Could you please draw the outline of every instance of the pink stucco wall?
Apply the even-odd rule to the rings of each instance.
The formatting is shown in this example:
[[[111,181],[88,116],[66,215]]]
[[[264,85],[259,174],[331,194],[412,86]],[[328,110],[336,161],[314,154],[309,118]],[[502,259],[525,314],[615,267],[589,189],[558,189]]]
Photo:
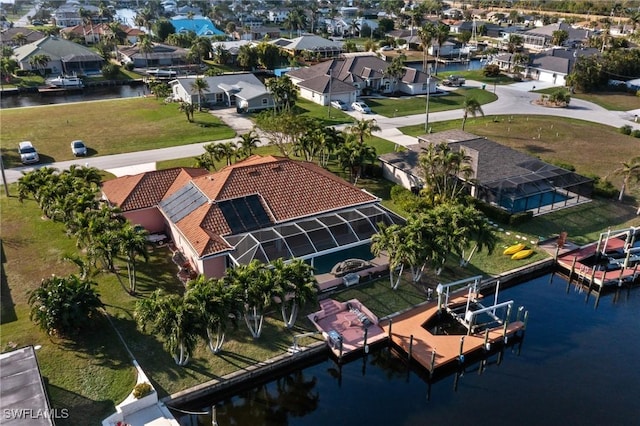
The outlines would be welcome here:
[[[157,208],[153,207],[148,209],[132,211],[123,213],[123,216],[127,218],[133,225],[142,225],[150,234],[157,233],[164,233],[166,228],[163,216],[160,213]]]

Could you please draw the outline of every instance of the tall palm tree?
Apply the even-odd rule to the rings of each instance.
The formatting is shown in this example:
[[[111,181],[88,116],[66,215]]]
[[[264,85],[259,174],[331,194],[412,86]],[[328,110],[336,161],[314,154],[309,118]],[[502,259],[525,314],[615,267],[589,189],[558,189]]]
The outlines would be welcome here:
[[[337,154],[338,163],[343,170],[348,169],[350,173],[350,180],[355,184],[356,184],[366,163],[375,161],[377,155],[374,147],[361,143],[359,143],[352,137],[343,144],[338,151]]]
[[[12,38],[13,41],[16,42],[17,45],[22,46],[27,43],[27,37],[24,33],[20,32],[17,32]]]
[[[406,56],[403,54],[401,54],[392,59],[391,64],[384,70],[383,75],[386,78],[392,80],[393,85],[393,89],[392,93],[396,93],[397,86],[399,81],[401,80],[405,73],[404,61],[406,60]]]
[[[317,290],[317,282],[313,275],[313,268],[301,259],[295,259],[286,265],[282,257],[271,263],[272,269],[271,274],[274,294],[277,298],[277,302],[280,306],[281,312],[285,327],[289,329],[293,327],[296,321],[300,307],[309,302],[315,302]]]
[[[469,114],[475,117],[479,114],[483,116],[485,115],[482,109],[481,105],[478,100],[474,97],[465,97],[463,104],[463,111],[462,130],[464,131],[465,126],[467,118]]]
[[[389,274],[390,284],[392,288],[397,288],[400,278],[401,272],[398,276],[398,278],[394,285],[394,272],[398,266],[398,262],[397,251],[401,243],[399,239],[400,231],[399,233],[400,227],[396,224],[388,226],[381,224],[379,226],[379,231],[371,237],[371,251],[373,255],[377,257],[384,253],[386,253],[389,259]]]
[[[620,167],[614,170],[611,174],[621,176],[623,177],[623,179],[620,192],[619,191],[618,201],[622,201],[630,182],[633,181],[640,182],[640,156],[633,157],[633,158],[626,162],[622,162]]]
[[[425,190],[430,194],[432,203],[438,203],[457,200],[460,196],[464,187],[460,183],[460,179],[468,180],[472,177],[474,172],[471,166],[471,158],[467,155],[463,149],[455,151],[446,143],[432,144],[424,148],[419,156],[419,162],[422,176],[425,182]]]
[[[435,36],[436,27],[432,22],[428,21],[418,30],[418,36],[420,39],[423,51],[423,72],[428,73],[428,51],[430,47]]]
[[[51,59],[48,55],[44,54],[35,54],[29,59],[29,63],[32,68],[38,69],[40,73],[44,76],[46,67]]]
[[[192,305],[182,296],[174,294],[168,295],[163,294],[161,290],[153,292],[150,297],[137,301],[134,316],[139,327],[145,332],[148,328],[151,333],[160,337],[163,341],[165,347],[172,355],[176,364],[180,366],[186,366],[197,343],[199,333],[198,314],[196,308]]]
[[[149,68],[149,60],[148,55],[154,51],[154,44],[149,36],[141,36],[137,44],[140,52],[144,54],[145,60],[145,68]]]
[[[205,79],[201,77],[197,77],[191,84],[191,89],[198,93],[198,110],[202,112],[202,98],[205,91],[209,89],[209,84]]]
[[[434,32],[434,37],[438,43],[438,47],[437,56],[435,64],[435,74],[438,75],[438,66],[443,44],[445,43],[449,36],[450,28],[449,26],[441,22],[436,25]]]
[[[240,287],[243,297],[244,310],[243,315],[247,326],[254,339],[259,338],[261,334],[265,311],[273,304],[274,288],[270,271],[264,264],[259,261],[254,259],[247,265],[241,265],[227,271],[227,273],[224,279],[226,284]]]
[[[212,149],[214,161],[219,161],[226,158],[226,165],[229,166],[232,164],[232,158],[238,154],[238,148],[235,143],[231,142],[224,143],[215,143]]]
[[[360,145],[364,145],[364,139],[371,137],[373,132],[381,130],[381,129],[377,124],[376,120],[374,119],[367,120],[367,119],[356,120],[356,123],[348,127],[347,131],[356,138]]]
[[[240,294],[237,286],[227,286],[223,279],[207,279],[201,275],[199,277],[187,283],[187,290],[185,297],[188,303],[195,308],[198,316],[198,322],[202,327],[204,331],[204,336],[208,343],[209,350],[214,354],[219,353],[222,349],[225,339],[226,334],[230,321],[230,315],[234,314],[237,315],[242,309]]]
[[[119,249],[121,254],[125,256],[127,266],[129,286],[129,294],[135,294],[136,290],[136,265],[138,256],[141,256],[146,262],[149,258],[149,254],[147,248],[147,231],[142,229],[136,228],[129,223],[127,223],[120,229],[119,236]]]

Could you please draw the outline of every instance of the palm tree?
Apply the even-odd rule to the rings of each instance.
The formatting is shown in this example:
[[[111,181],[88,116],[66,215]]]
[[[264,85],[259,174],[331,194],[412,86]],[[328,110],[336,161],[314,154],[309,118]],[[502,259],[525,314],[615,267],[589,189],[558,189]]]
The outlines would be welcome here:
[[[191,89],[198,93],[198,110],[202,112],[202,99],[204,91],[209,90],[209,84],[205,79],[201,77],[197,77],[191,84]]]
[[[70,275],[66,277],[58,277],[54,275],[43,280],[40,286],[28,294],[28,303],[30,307],[30,319],[36,323],[40,328],[50,334],[69,335],[86,326],[99,314],[100,309],[104,306],[94,288],[97,283],[81,279],[75,275]]]
[[[399,240],[399,234],[400,226],[395,224],[390,226],[379,224],[379,231],[371,237],[371,251],[373,255],[377,257],[384,253],[386,253],[389,259],[389,274],[390,284],[392,288],[396,288],[399,284],[401,273],[398,276],[396,283],[394,284],[393,272],[399,267],[397,260],[397,251],[401,243]]]
[[[438,47],[437,56],[435,64],[435,74],[438,75],[438,65],[443,44],[445,43],[449,35],[450,27],[440,21],[435,28],[434,37],[438,43]]]
[[[419,162],[422,176],[425,182],[425,189],[431,196],[433,203],[457,200],[460,196],[464,187],[460,183],[460,179],[468,180],[473,175],[474,171],[470,164],[472,159],[467,155],[463,149],[455,151],[446,143],[442,143],[436,145],[432,144],[424,148],[419,156]]]
[[[235,143],[231,142],[224,143],[215,143],[212,149],[214,161],[219,161],[226,158],[226,165],[229,166],[232,164],[232,157],[237,156],[238,152],[238,149]]]
[[[40,73],[44,76],[46,67],[51,59],[48,55],[44,54],[35,54],[29,59],[29,63],[32,68],[38,69]]]
[[[366,162],[374,162],[377,156],[375,148],[371,146],[355,141],[352,137],[343,144],[338,151],[337,154],[338,163],[342,169],[349,169],[350,175],[350,180],[355,184],[357,183]]]
[[[12,38],[13,41],[16,42],[17,45],[22,46],[27,43],[27,37],[24,33],[20,32],[17,32]]]
[[[397,85],[399,80],[403,77],[405,73],[404,62],[406,60],[406,56],[404,54],[400,54],[392,60],[390,65],[385,70],[383,74],[384,77],[392,80],[393,84],[393,93],[397,92],[396,91]]]
[[[313,275],[313,268],[301,259],[295,259],[286,265],[283,259],[279,258],[271,264],[272,268],[271,274],[274,294],[277,298],[277,303],[280,305],[282,317],[286,328],[289,329],[293,327],[296,321],[298,313],[300,307],[309,302],[315,302],[317,290],[317,282]]]
[[[120,253],[126,257],[129,285],[129,294],[135,294],[136,290],[136,265],[137,257],[141,255],[145,262],[149,260],[149,254],[147,248],[147,231],[142,229],[136,228],[129,223],[126,223],[119,232]]]
[[[483,214],[471,207],[468,207],[465,214],[469,216],[465,217],[469,220],[468,237],[476,243],[465,260],[463,257],[461,260],[461,266],[466,267],[469,263],[475,251],[481,252],[485,247],[490,255],[493,252],[498,242],[498,239],[491,226],[486,219]]]
[[[260,142],[261,142],[257,134],[254,130],[248,132],[241,135],[240,136],[239,146],[238,150],[240,154],[246,158],[252,155],[254,148],[255,150]]]
[[[429,21],[422,26],[418,31],[418,37],[420,38],[423,51],[423,72],[428,73],[428,50],[430,47],[435,36],[436,27],[433,23]]]
[[[193,104],[189,103],[191,102],[186,102],[182,101],[179,105],[179,111],[184,112],[187,118],[188,122],[193,122],[194,108]]]
[[[630,182],[634,180],[636,181],[640,181],[640,156],[631,159],[627,162],[622,162],[620,167],[616,169],[611,173],[614,175],[618,175],[623,177],[623,179],[620,192],[618,197],[618,201],[622,201]]]
[[[149,68],[149,62],[148,55],[154,51],[154,44],[151,40],[149,36],[141,36],[137,44],[140,52],[144,54],[145,60],[145,68]]]
[[[244,312],[243,312],[246,325],[254,339],[260,338],[264,319],[264,313],[273,304],[274,288],[270,271],[264,264],[259,261],[254,259],[247,265],[241,265],[227,271],[224,281],[228,285],[238,286],[243,296]]]
[[[360,145],[364,145],[364,139],[371,137],[373,132],[382,130],[377,124],[376,119],[365,120],[367,119],[356,120],[356,123],[348,127],[347,131],[356,138]]]
[[[463,104],[463,113],[462,130],[464,131],[465,126],[468,115],[470,114],[475,117],[479,114],[483,116],[485,115],[482,109],[481,105],[476,98],[472,97],[465,97]]]
[[[163,294],[161,290],[157,290],[148,298],[137,301],[134,314],[138,326],[145,332],[148,328],[151,333],[160,337],[164,342],[164,346],[172,355],[176,364],[180,366],[186,366],[196,345],[199,333],[198,314],[196,308],[188,302],[186,298],[175,294],[168,295]]]
[[[198,322],[204,330],[204,336],[208,343],[209,350],[214,354],[219,353],[222,349],[230,320],[230,315],[234,314],[237,315],[242,309],[241,299],[237,286],[227,286],[223,280],[207,279],[201,275],[197,279],[189,281],[187,284],[188,289],[185,296],[190,306],[194,307],[198,315]]]

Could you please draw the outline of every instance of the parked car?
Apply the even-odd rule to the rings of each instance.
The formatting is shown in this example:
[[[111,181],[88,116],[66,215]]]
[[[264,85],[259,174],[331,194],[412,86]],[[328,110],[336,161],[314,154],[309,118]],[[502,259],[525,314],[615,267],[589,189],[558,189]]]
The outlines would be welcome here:
[[[343,111],[348,109],[348,107],[346,103],[341,100],[333,100],[335,101],[331,101],[331,106],[335,108]]]
[[[19,147],[18,149],[20,156],[21,162],[24,164],[31,164],[39,162],[39,156],[35,148],[30,141],[24,141],[19,143]]]
[[[70,147],[71,145],[71,150],[74,156],[86,156],[87,154],[87,148],[85,144],[82,140],[75,140],[71,142]]]
[[[450,75],[447,79],[443,80],[442,84],[446,86],[463,86],[465,83],[465,78],[455,75]]]
[[[379,49],[382,51],[393,51],[394,49],[394,47],[393,46],[385,45],[387,46],[383,46]]]
[[[366,103],[359,101],[355,101],[357,102],[353,102],[351,106],[353,110],[363,113],[368,114],[372,112],[368,105]]]

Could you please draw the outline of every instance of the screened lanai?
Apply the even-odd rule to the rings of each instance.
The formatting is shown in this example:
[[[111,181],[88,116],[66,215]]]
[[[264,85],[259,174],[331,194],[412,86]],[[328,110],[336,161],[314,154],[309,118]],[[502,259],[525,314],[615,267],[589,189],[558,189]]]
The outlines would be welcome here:
[[[240,233],[223,237],[235,249],[229,256],[235,265],[247,264],[254,259],[269,263],[279,258],[289,259],[294,258],[310,259],[368,244],[372,235],[378,232],[380,223],[388,225],[405,223],[403,219],[378,205],[371,204],[363,206],[356,207],[305,218],[247,232]]]
[[[536,214],[554,210],[588,201],[591,196],[593,188],[592,180],[568,170],[537,160],[533,160],[518,164],[518,166],[531,172],[507,177],[490,182],[482,182],[478,189],[478,197],[483,200],[499,206],[512,213],[532,211]]]

